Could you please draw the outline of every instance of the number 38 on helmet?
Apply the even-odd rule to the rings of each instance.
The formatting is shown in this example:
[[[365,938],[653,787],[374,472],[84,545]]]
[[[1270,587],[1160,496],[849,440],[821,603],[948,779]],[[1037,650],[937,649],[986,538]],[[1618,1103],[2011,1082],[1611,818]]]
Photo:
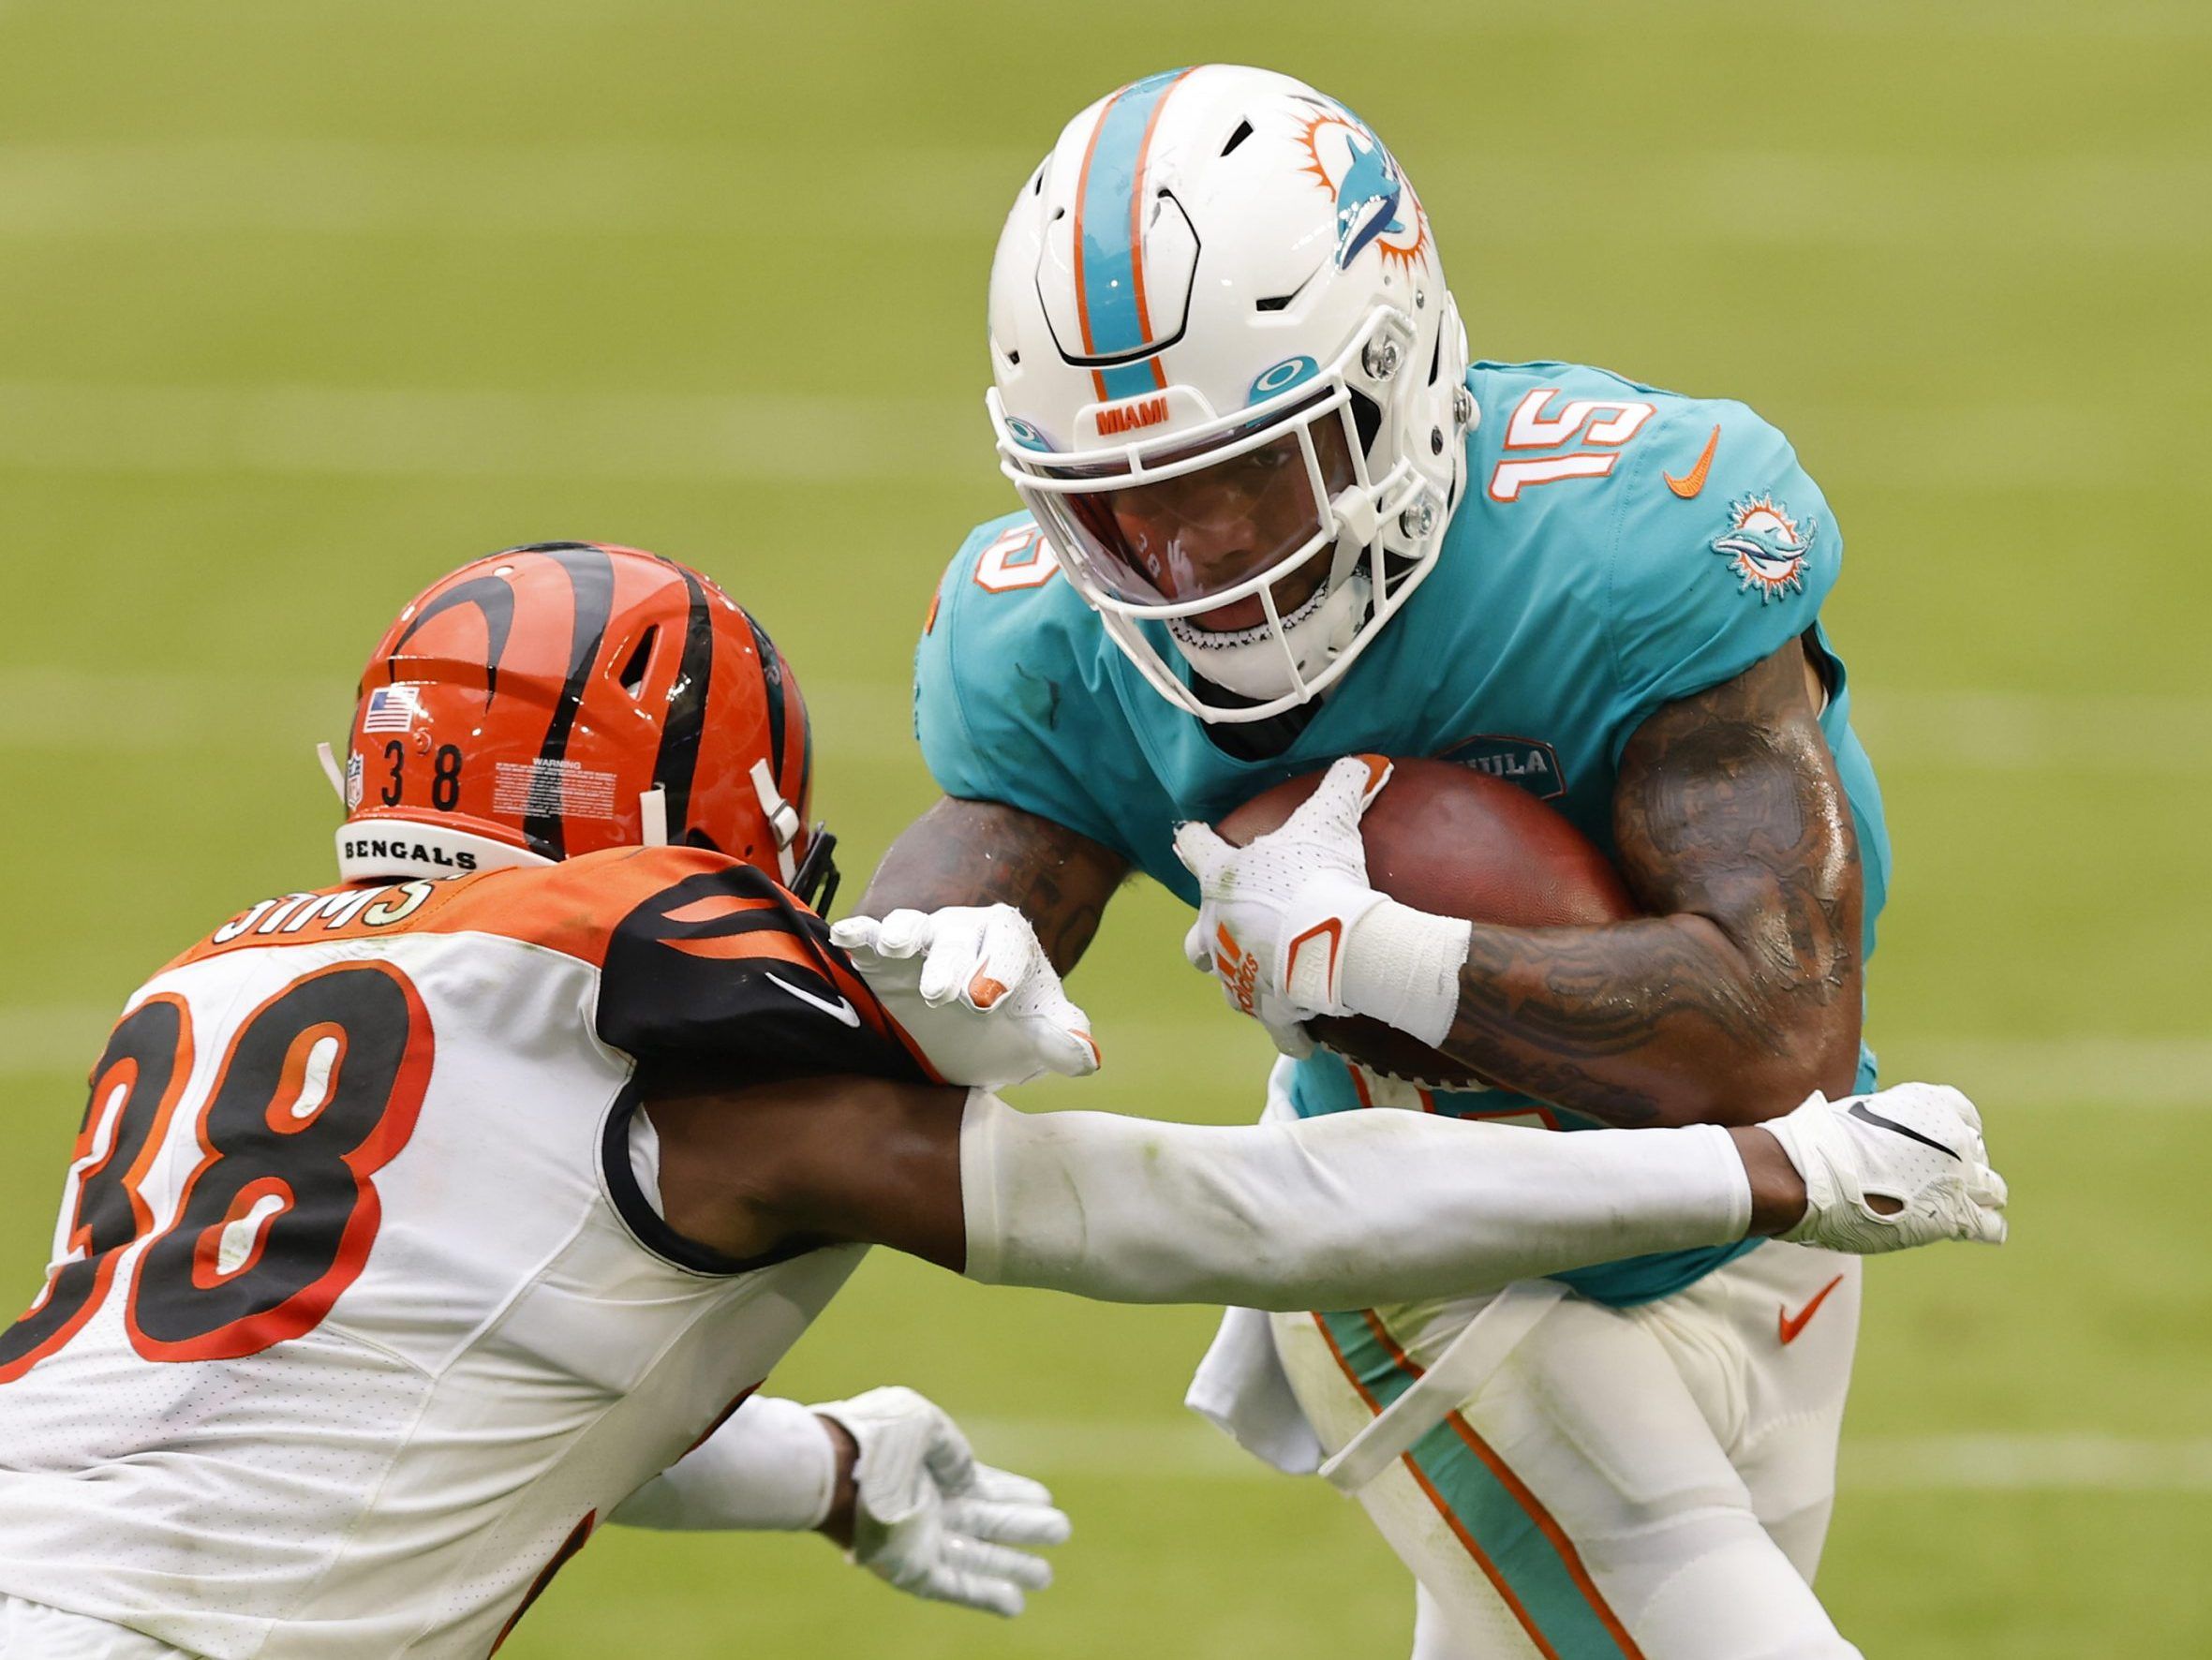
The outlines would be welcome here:
[[[409,601],[375,649],[361,681],[348,759],[338,784],[349,812],[337,838],[341,873],[348,882],[546,864],[604,848],[673,843],[705,846],[762,867],[819,910],[835,895],[834,837],[809,823],[812,754],[808,715],[793,673],[764,630],[705,575],[650,553],[608,543],[548,542],[511,549],[460,567]]]

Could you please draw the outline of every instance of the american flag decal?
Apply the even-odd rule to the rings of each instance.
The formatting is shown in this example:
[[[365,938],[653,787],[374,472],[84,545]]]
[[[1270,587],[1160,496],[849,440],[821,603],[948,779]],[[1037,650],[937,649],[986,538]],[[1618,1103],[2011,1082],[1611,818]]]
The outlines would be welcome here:
[[[406,733],[420,711],[415,690],[411,686],[399,685],[377,689],[371,691],[362,727],[364,734]]]

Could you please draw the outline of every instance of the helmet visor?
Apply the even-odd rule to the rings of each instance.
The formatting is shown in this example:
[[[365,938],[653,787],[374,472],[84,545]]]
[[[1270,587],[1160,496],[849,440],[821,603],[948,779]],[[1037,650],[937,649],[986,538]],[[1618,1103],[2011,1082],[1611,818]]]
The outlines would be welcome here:
[[[1237,590],[1248,591],[1256,578],[1332,541],[1329,501],[1358,481],[1344,423],[1333,409],[1202,467],[1140,482],[1038,494],[1059,531],[1062,554],[1097,590],[1128,603],[1181,607]]]

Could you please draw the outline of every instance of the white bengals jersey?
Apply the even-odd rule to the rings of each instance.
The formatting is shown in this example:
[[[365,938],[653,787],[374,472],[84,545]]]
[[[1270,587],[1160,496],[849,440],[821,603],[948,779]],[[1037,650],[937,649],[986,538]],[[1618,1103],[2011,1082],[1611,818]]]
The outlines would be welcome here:
[[[162,971],[132,998],[96,1066],[45,1288],[19,1323],[0,1330],[0,1592],[129,1627],[215,1660],[486,1655],[599,1519],[699,1441],[755,1387],[858,1263],[855,1246],[740,1264],[688,1245],[662,1223],[631,1170],[628,1130],[635,1104],[660,1081],[730,1085],[833,1071],[923,1079],[925,1069],[813,915],[755,869],[701,851],[656,848],[589,855],[549,867],[288,897],[256,905]]]

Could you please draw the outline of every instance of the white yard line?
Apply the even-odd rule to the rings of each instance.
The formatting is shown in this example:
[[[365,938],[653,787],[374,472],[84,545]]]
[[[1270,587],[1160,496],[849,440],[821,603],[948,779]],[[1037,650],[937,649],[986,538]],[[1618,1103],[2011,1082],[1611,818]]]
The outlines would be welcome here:
[[[0,379],[0,467],[47,473],[215,474],[463,480],[571,478],[800,484],[893,482],[983,476],[992,458],[979,395],[838,397],[766,392],[706,394],[291,384],[122,384]],[[2163,442],[2127,411],[2001,401],[1958,406],[1926,404],[1876,412],[1856,405],[1793,404],[1789,419],[1803,429],[1836,434],[1882,430],[1881,453],[1863,457],[1887,482],[1975,490],[2101,491],[2143,462],[2143,444]],[[2212,490],[2212,474],[2175,467],[2160,481],[2166,490]],[[2014,434],[2067,431],[2065,462]]]
[[[1923,1076],[1956,1082],[1982,1099],[1992,1112],[2107,1105],[2184,1109],[2212,1107],[2212,1038],[2072,1035],[2015,1039],[1929,1038],[1896,1040],[1882,1048],[1884,1070],[1891,1077]],[[1265,1058],[1239,1028],[1226,1027],[1205,1009],[1189,1020],[1100,1021],[1099,1030],[1112,1076],[1129,1082],[1168,1070],[1195,1089],[1215,1089],[1249,1085],[1256,1103]],[[0,1005],[0,1077],[80,1074],[89,1065],[114,1017],[116,1007],[95,1003]]]
[[[0,145],[0,235],[133,236],[216,231],[470,236],[758,236],[765,209],[759,194],[734,186],[733,164],[806,178],[809,195],[840,205],[819,233],[832,242],[939,240],[985,246],[1037,156],[1026,148],[866,145],[841,155],[813,152],[787,166],[747,146],[548,142],[516,145],[370,143],[300,140]]]
[[[1846,1438],[1838,1463],[1841,1488],[1853,1492],[1960,1491],[2072,1491],[2212,1493],[2212,1439],[2153,1439],[2071,1432]],[[977,1450],[987,1459],[1046,1476],[1145,1480],[1179,1477],[1268,1479],[1274,1474],[1205,1424],[1163,1414],[1158,1420],[963,1419]]]
[[[2111,773],[2198,776],[2212,774],[2212,697],[2111,694],[2063,695],[2010,691],[1905,691],[1877,684],[1854,691],[1852,716],[1879,770],[1886,766],[1937,766],[2004,773],[2060,770],[2068,776]]]
[[[247,474],[450,479],[572,478],[787,483],[940,478],[989,467],[989,434],[977,404],[963,400],[739,395],[609,394],[292,385],[122,386],[0,381],[0,466],[65,473]]]
[[[342,739],[351,709],[351,668],[323,679],[302,675],[228,675],[190,672],[91,673],[72,667],[0,666],[0,750],[107,751],[120,753],[166,750],[220,729],[237,741],[305,757],[315,741]],[[914,759],[909,687],[896,683],[809,679],[803,683],[819,748],[829,766]]]
[[[2119,1436],[2097,1430],[2039,1433],[1979,1434],[1845,1438],[1840,1460],[1842,1486],[1857,1490],[2212,1492],[2212,1438],[2155,1439]]]
[[[1878,1044],[1884,1075],[1893,1082],[1917,1076],[1955,1083],[1968,1091],[2000,1122],[2004,1113],[2016,1108],[2116,1106],[2185,1109],[2212,1107],[2212,1037],[2126,1037],[2094,1034],[2064,1034],[2011,1040],[1970,1038],[1899,1038]]]
[[[1886,1079],[1926,1078],[1956,1083],[1996,1115],[2017,1109],[2070,1109],[2107,1105],[2183,1110],[2212,1107],[2212,1037],[2074,1033],[2010,1038],[1886,1034],[1871,1031]],[[1199,1007],[1189,1017],[1120,1021],[1093,1008],[1109,1077],[1128,1082],[1170,1075],[1203,1089],[1249,1086],[1256,1107],[1264,1053],[1242,1040],[1242,1030],[1220,1025],[1214,1009]]]
[[[52,1076],[82,1077],[98,1055],[102,1045],[120,1010],[120,1000],[115,1004],[71,1004],[0,1006],[0,1078]]]
[[[978,250],[1002,219],[1005,202],[1035,163],[1033,151],[991,145],[919,147],[870,144],[794,157],[718,145],[553,142],[529,146],[381,143],[279,139],[0,145],[0,235],[99,237],[223,232],[511,238],[519,235],[738,237],[758,234],[764,206],[756,193],[732,187],[733,168],[806,177],[810,197],[840,205],[818,240],[871,243],[925,241]],[[1666,150],[1657,159],[1670,183],[1663,214],[1636,200],[1640,176],[1630,170],[1618,185],[1640,241],[1701,241],[1723,230],[1735,245],[1923,245],[1931,232],[1980,247],[2032,247],[2041,253],[2190,250],[2212,241],[2206,220],[2169,207],[2212,192],[2212,171],[2202,159],[2098,152],[1943,158],[1869,152],[1795,152],[1763,147]],[[1489,229],[1493,242],[1587,233],[1587,207],[1528,193]],[[1492,148],[1479,154],[1425,153],[1424,177],[1474,170],[1513,177],[1556,162],[1551,153]]]

